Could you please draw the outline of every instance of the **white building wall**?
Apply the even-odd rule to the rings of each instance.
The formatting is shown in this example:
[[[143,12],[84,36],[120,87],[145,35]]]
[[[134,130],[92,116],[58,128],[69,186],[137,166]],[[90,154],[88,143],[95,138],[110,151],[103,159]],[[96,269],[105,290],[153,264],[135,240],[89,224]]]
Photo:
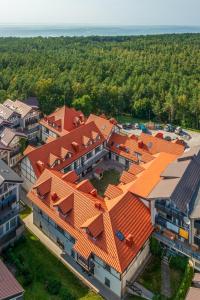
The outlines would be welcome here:
[[[129,266],[126,271],[122,274],[122,293],[123,295],[126,291],[126,281],[131,281],[131,280],[136,272],[142,264],[150,252],[149,240],[148,240],[145,245],[142,251],[138,253],[138,254],[131,264]]]
[[[31,164],[29,159],[28,157],[24,157],[21,162],[21,176],[23,179],[24,180],[23,185],[24,189],[28,191],[29,190],[30,190],[32,186],[36,181],[36,179],[37,179]]]
[[[120,273],[119,273],[111,267],[110,271],[107,271],[104,266],[104,262],[99,258],[95,256],[94,262],[95,264],[94,273],[94,277],[99,280],[102,284],[105,284],[105,278],[107,278],[110,282],[110,289],[119,297],[121,297],[121,284]]]

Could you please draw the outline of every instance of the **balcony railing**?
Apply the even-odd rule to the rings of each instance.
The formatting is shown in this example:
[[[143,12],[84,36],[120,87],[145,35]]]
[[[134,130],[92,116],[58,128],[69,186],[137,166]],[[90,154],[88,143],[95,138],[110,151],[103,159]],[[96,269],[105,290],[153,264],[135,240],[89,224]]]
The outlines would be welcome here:
[[[189,257],[191,257],[195,259],[200,261],[200,252],[198,252],[194,251],[190,245],[188,243],[179,241],[178,240],[174,241],[171,240],[165,236],[161,235],[163,234],[159,232],[155,232],[154,235],[155,238],[159,240],[159,241],[163,243],[170,248],[175,250]]]
[[[86,170],[91,166],[97,162],[99,160],[105,156],[108,152],[108,150],[104,149],[102,150],[97,154],[88,159],[84,162],[82,166],[78,167],[76,170],[79,174]]]
[[[175,208],[174,208],[169,205],[163,204],[165,203],[161,203],[157,201],[156,200],[155,207],[158,209],[168,214],[168,215],[172,215],[178,218],[183,218],[185,215],[181,212]]]
[[[11,219],[19,214],[19,208],[12,209],[11,207],[9,208],[10,207],[2,209],[0,211],[0,225],[4,224],[5,223]]]
[[[195,220],[194,223],[194,227],[199,230],[200,230],[200,220]]]
[[[0,199],[0,209],[2,205],[3,206],[9,205],[16,201],[16,194],[12,194],[6,197],[4,195],[5,198],[4,199]]]

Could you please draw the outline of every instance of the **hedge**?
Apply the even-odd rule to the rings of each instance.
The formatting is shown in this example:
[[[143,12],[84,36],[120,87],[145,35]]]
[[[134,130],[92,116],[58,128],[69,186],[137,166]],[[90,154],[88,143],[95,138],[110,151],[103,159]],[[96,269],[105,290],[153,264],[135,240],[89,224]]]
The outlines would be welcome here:
[[[182,282],[180,286],[174,299],[175,300],[185,300],[186,294],[190,286],[191,286],[192,280],[194,273],[193,268],[188,264],[187,264],[184,275]]]

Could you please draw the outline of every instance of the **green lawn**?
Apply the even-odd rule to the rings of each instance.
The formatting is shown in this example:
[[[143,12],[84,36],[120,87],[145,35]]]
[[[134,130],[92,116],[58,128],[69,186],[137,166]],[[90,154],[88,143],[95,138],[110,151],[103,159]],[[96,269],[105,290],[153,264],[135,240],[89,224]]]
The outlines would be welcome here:
[[[138,282],[148,289],[155,293],[160,293],[161,289],[161,262],[160,258],[154,257],[153,256],[151,261],[145,269],[143,273],[139,278]]]
[[[17,272],[16,273],[17,278],[25,289],[24,300],[69,300],[73,299],[92,300],[98,300],[103,299],[99,296],[90,291],[54,256],[46,249],[36,237],[27,231],[24,238],[17,242],[14,248],[9,248],[12,250],[5,252],[3,257],[8,263],[12,263],[15,267]],[[50,282],[56,283],[60,285],[59,292],[55,295],[48,291],[46,287],[50,285]],[[32,277],[27,285],[27,278]],[[69,296],[65,296],[67,292]]]
[[[99,194],[99,195],[103,196],[106,189],[109,184],[117,185],[119,183],[120,173],[114,169],[112,169],[104,171],[103,178],[100,180],[99,180],[95,178],[91,179],[91,182],[93,185],[97,190]]]
[[[151,291],[155,294],[160,294],[161,292],[161,259],[158,257],[153,256],[151,261],[144,271],[143,273],[138,280],[138,282]],[[181,282],[184,275],[184,271],[183,273],[180,269],[174,268],[170,268],[171,283],[172,295],[171,300],[173,300],[176,294]]]

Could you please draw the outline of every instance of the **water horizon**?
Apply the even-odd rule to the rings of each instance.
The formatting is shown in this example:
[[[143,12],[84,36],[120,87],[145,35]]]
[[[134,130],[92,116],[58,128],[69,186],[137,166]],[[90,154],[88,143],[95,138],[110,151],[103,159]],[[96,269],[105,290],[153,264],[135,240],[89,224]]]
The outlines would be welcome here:
[[[171,34],[196,33],[200,33],[200,26],[191,26],[187,25],[183,26],[177,25],[155,25],[151,26],[143,25],[92,25],[70,24],[60,24],[54,25],[42,24],[24,25],[4,24],[0,24],[0,37],[35,37],[39,36],[44,37],[58,37],[62,36],[77,37],[100,36],[131,36],[148,35]]]

